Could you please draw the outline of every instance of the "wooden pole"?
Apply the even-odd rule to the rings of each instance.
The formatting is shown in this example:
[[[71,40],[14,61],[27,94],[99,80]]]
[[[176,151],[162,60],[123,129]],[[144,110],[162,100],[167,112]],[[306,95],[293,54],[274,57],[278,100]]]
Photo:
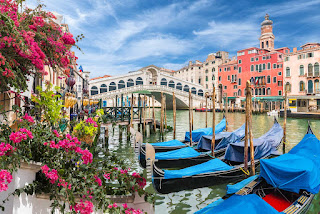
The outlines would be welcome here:
[[[134,118],[133,112],[134,98],[133,93],[131,96],[131,119],[130,124],[132,128],[133,126],[133,116]]]
[[[222,87],[224,86],[221,85],[221,89],[219,93],[220,101],[220,111],[223,112],[222,100],[223,88]]]
[[[283,133],[283,154],[285,154],[286,134],[286,128],[287,112],[287,91],[285,88],[285,93],[284,108],[284,118]]]
[[[212,154],[213,158],[215,156],[214,152],[215,146],[215,87],[213,87],[212,100],[212,115],[213,113],[212,122],[212,129],[213,133],[212,134],[211,149]]]
[[[249,96],[251,92],[250,86],[250,82],[248,81],[247,80],[246,87],[246,99],[245,120],[245,133],[244,150],[244,169],[246,173],[248,170],[248,132],[249,126],[248,128],[249,122],[248,124],[249,116],[249,108],[250,100],[249,102],[250,97]]]
[[[144,94],[143,101],[143,133],[145,136],[146,132],[146,97]]]
[[[150,103],[151,103],[150,99],[152,98],[148,97],[149,104],[148,108],[149,106],[149,118],[151,118],[151,108]]]
[[[205,105],[206,105],[205,110],[205,126],[207,129],[207,97],[208,99],[207,94],[205,94],[205,100],[206,98]]]
[[[255,175],[255,170],[254,153],[253,137],[252,132],[252,95],[250,90],[249,103],[250,103],[249,108],[249,126],[248,124],[249,132],[250,147],[250,151],[251,167],[251,175]]]
[[[190,140],[190,146],[192,146],[192,126],[191,119],[192,121],[191,108],[191,91],[189,91],[189,126]]]
[[[228,98],[226,94],[225,101],[225,112],[226,126],[226,131],[228,131],[228,124],[227,120],[228,108]]]
[[[152,96],[153,108],[152,116],[153,118],[154,132],[156,132],[156,126],[155,111],[155,100],[154,96]]]
[[[167,114],[165,113],[167,113],[166,109],[167,111],[166,106],[166,96],[164,96],[164,111],[165,115],[164,113],[165,121],[164,122],[165,126],[165,130],[167,130]]]
[[[163,96],[163,92],[161,92],[161,113],[160,128],[160,132],[162,136],[163,134],[163,127],[164,113],[163,98],[164,100]]]
[[[176,101],[175,94],[173,91],[173,139],[176,139]]]
[[[193,99],[191,95],[191,109],[192,123],[192,132],[194,130],[194,126],[193,113]]]

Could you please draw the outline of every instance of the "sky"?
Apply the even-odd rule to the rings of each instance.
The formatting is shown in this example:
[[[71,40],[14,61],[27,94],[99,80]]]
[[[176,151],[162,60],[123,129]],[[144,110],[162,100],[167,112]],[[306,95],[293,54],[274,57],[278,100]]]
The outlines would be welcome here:
[[[208,54],[220,51],[228,51],[230,57],[236,55],[237,50],[259,46],[260,26],[267,12],[273,22],[273,32],[275,36],[275,48],[286,47],[299,47],[308,42],[320,42],[320,0],[201,0],[195,1],[185,0],[57,0],[26,0],[26,6],[33,8],[39,2],[46,5],[45,10],[56,12],[64,16],[63,22],[69,25],[70,32],[75,36],[84,34],[85,38],[78,43],[83,52],[74,49],[78,58],[78,64],[82,66],[85,71],[91,71],[90,78],[105,75],[118,75],[134,71],[146,66],[151,65],[177,70],[186,65],[190,61],[200,60],[205,61]]]

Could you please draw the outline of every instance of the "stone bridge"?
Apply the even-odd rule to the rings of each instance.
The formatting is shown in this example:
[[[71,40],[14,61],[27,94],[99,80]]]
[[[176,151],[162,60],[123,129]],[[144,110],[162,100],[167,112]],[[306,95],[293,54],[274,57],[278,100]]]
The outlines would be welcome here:
[[[97,78],[90,81],[90,94],[92,99],[113,100],[116,96],[120,97],[122,95],[127,96],[134,92],[144,90],[151,92],[148,96],[154,95],[156,100],[160,103],[161,97],[161,92],[163,92],[166,96],[167,109],[172,109],[172,98],[173,92],[175,92],[176,98],[177,109],[187,109],[189,104],[189,91],[191,91],[193,99],[193,106],[198,107],[205,102],[205,89],[201,85],[189,82],[173,76],[170,71],[166,71],[152,65],[153,66],[148,66],[137,71],[131,72],[127,74],[119,76]],[[111,101],[107,103],[114,102]]]

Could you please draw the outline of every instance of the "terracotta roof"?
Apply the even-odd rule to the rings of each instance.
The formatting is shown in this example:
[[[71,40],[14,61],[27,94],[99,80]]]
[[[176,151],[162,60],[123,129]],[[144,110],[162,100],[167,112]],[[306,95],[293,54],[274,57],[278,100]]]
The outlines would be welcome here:
[[[235,64],[237,64],[237,60],[232,60],[234,61],[230,61],[226,63],[220,65],[219,68],[221,66],[225,66]]]
[[[103,78],[112,77],[109,75],[103,75],[105,76],[92,78],[90,80],[102,79]]]

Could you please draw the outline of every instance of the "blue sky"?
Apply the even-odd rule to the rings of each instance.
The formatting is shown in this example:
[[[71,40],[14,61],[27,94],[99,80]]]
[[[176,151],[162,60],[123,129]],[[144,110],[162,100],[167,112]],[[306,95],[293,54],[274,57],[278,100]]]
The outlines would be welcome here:
[[[308,42],[320,42],[320,0],[303,1],[299,0],[267,0],[200,0],[196,1],[184,0],[171,1],[167,0],[41,0],[43,4],[47,5],[46,9],[60,13],[65,17],[65,23],[69,24],[70,31],[75,35],[84,34],[86,38],[78,44],[82,49],[84,54],[76,50],[76,53],[79,58],[78,63],[86,70],[91,71],[91,77],[123,74],[151,64],[158,66],[176,70],[186,65],[189,60],[197,60],[204,61],[209,53],[224,50],[229,52],[232,57],[238,50],[259,45],[260,25],[266,13],[270,14],[270,18],[274,23],[275,44],[277,48],[286,46],[290,48],[300,46]],[[30,7],[34,7],[36,0],[27,0],[26,4]]]

